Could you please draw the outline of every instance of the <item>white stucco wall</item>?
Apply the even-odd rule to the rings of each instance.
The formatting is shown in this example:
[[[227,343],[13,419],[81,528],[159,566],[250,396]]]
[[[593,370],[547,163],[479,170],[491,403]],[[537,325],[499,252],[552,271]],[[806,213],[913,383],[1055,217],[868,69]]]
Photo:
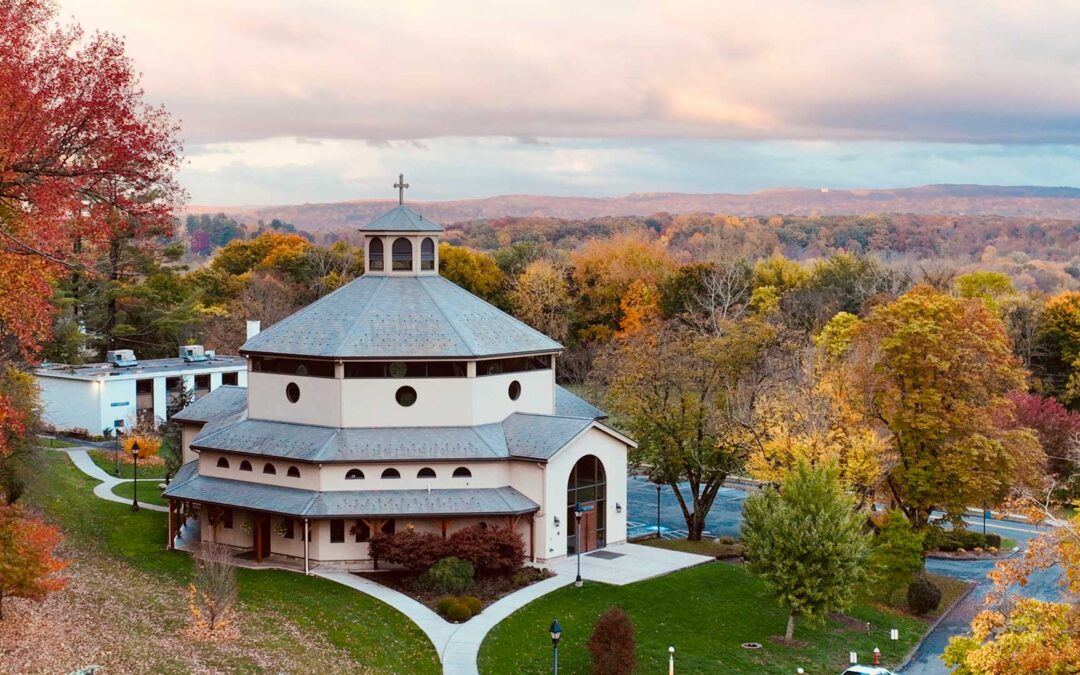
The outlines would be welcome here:
[[[543,546],[549,559],[566,555],[567,484],[571,470],[579,459],[590,454],[599,458],[605,469],[607,486],[606,497],[606,545],[611,545],[626,541],[627,489],[627,447],[623,442],[596,428],[592,428],[559,452],[547,463],[546,471],[543,528],[544,533]],[[554,528],[554,516],[560,518],[560,527]],[[621,513],[617,512],[616,504],[621,506]]]
[[[492,487],[508,486],[510,480],[508,463],[503,461],[483,462],[427,462],[359,463],[355,464],[339,463],[322,465],[319,489],[324,491],[345,490],[379,490],[432,489]],[[436,479],[417,478],[418,470],[428,466],[436,471]],[[453,478],[453,471],[459,467],[467,467],[473,476],[467,478]],[[402,476],[398,479],[380,478],[386,468],[396,468]],[[364,479],[346,479],[345,475],[352,468],[359,468],[364,474]]]
[[[329,378],[305,377],[268,373],[250,372],[248,379],[248,413],[251,418],[326,426],[341,426],[341,411],[340,380]],[[286,386],[294,382],[299,386],[300,396],[297,402],[290,402],[286,396]]]
[[[263,484],[312,490],[318,490],[318,466],[313,464],[292,462],[283,459],[254,457],[209,451],[199,452],[198,458],[199,464],[198,468],[200,475],[256,482]],[[290,466],[296,466],[300,472],[300,477],[289,477],[286,472]],[[244,459],[252,464],[252,471],[241,471],[239,467]],[[218,458],[225,457],[229,463],[229,469],[217,467]],[[265,464],[272,464],[277,470],[276,474],[263,473]]]
[[[93,381],[46,377],[37,377],[44,421],[60,430],[67,430],[75,428],[82,428],[94,434],[100,434],[102,429],[100,422],[100,384]]]

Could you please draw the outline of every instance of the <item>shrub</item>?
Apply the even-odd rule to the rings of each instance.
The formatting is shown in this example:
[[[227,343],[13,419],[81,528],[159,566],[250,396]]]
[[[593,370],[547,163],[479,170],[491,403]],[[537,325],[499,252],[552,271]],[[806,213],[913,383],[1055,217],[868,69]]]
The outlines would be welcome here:
[[[454,602],[447,611],[446,618],[453,622],[458,623],[466,621],[472,617],[472,613],[468,606],[460,602]]]
[[[420,577],[419,582],[425,588],[435,592],[448,593],[458,593],[465,590],[472,584],[474,574],[473,565],[456,557],[447,557],[438,561]]]
[[[458,603],[458,600],[455,596],[449,595],[439,599],[436,606],[436,610],[438,614],[445,616],[448,614],[450,607]]]
[[[939,606],[942,598],[942,592],[938,586],[924,576],[917,576],[909,586],[907,593],[909,609],[917,615],[922,615],[934,610]]]
[[[985,548],[1000,548],[1002,539],[1000,535],[991,533],[985,535]]]
[[[935,528],[929,531],[926,541],[926,549],[948,552],[962,550],[971,550],[977,548],[1000,547],[1001,537],[995,534],[985,534],[964,529],[945,530],[940,528]]]
[[[469,595],[460,597],[460,602],[470,609],[470,611],[473,616],[478,615],[482,610],[482,603],[477,597]]]
[[[488,527],[482,523],[456,531],[448,538],[452,555],[470,562],[478,572],[507,572],[521,567],[524,563],[525,547],[522,538],[512,530],[496,527]]]
[[[634,632],[633,625],[628,615],[620,607],[611,607],[598,618],[588,645],[592,663],[592,672],[596,675],[628,675],[634,671],[636,664]]]
[[[870,587],[875,590],[887,601],[891,601],[895,594],[909,586],[914,576],[923,569],[923,549],[924,535],[914,531],[910,523],[900,510],[891,510],[881,521],[880,529],[873,537],[869,562],[871,573]]]
[[[734,536],[726,535],[722,535],[716,539],[717,543],[724,545],[734,545],[737,541]]]
[[[447,541],[434,533],[420,532],[410,527],[388,536],[373,536],[369,545],[369,553],[373,559],[401,565],[413,570],[427,570],[447,555]]]

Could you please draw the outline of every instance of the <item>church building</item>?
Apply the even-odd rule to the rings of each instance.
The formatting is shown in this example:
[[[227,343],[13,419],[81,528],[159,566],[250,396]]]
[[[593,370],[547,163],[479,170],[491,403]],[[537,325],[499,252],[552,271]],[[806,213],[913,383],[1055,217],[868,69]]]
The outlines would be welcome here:
[[[518,532],[530,559],[541,562],[626,541],[627,452],[634,442],[606,425],[604,413],[557,384],[555,374],[562,345],[438,275],[440,226],[398,202],[398,206],[361,229],[365,240],[365,274],[254,336],[239,350],[247,359],[247,388],[222,386],[173,416],[184,426],[184,466],[165,492],[170,511],[170,547],[189,517],[204,542],[224,543],[261,561],[273,556],[353,570],[371,567],[367,544],[374,533],[391,533],[410,527],[443,535],[480,522]]]

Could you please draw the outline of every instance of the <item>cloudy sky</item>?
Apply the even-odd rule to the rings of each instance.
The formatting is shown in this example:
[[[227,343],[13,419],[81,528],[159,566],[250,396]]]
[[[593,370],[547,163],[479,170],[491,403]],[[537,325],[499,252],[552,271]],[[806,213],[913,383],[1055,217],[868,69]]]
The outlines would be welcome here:
[[[395,174],[405,170],[415,200],[478,197],[510,193],[604,195],[657,191],[740,192],[772,187],[891,187],[943,182],[1080,186],[1080,4],[1074,0],[736,1],[725,0],[538,2],[299,0],[60,0],[61,16],[125,37],[150,101],[163,103],[182,123],[187,159],[181,178],[195,204],[293,203],[393,196]]]

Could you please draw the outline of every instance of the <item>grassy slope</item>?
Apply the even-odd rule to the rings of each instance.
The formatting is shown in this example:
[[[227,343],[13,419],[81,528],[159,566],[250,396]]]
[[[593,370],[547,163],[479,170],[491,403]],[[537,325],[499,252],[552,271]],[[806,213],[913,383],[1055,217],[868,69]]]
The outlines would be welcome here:
[[[624,587],[591,583],[580,589],[569,587],[553,592],[513,614],[490,633],[480,649],[480,671],[485,674],[518,673],[547,673],[551,667],[551,644],[546,630],[555,616],[564,628],[560,652],[560,673],[589,673],[589,660],[586,644],[598,615],[616,603],[628,612],[634,621],[640,672],[664,672],[668,645],[675,644],[678,673],[792,673],[801,666],[809,673],[837,673],[846,662],[849,649],[867,657],[875,646],[882,648],[885,663],[897,664],[922,635],[928,622],[861,603],[847,613],[872,625],[872,637],[830,621],[821,627],[799,622],[794,637],[808,644],[803,647],[788,647],[769,642],[769,636],[782,634],[787,616],[768,593],[764,583],[741,567],[720,563],[713,563]],[[900,628],[900,644],[890,645],[888,629]],[[742,642],[761,642],[765,648],[755,651],[740,648]]]
[[[641,545],[721,558],[740,555],[742,551],[741,545],[737,543],[726,544],[715,540],[707,539],[696,541],[691,541],[687,539],[647,539],[636,543]]]
[[[257,571],[240,569],[238,573],[241,606],[255,616],[264,611],[288,616],[304,629],[323,634],[333,645],[347,651],[357,663],[380,672],[413,673],[441,673],[433,646],[423,633],[404,616],[383,603],[325,580],[282,571]],[[165,550],[166,514],[144,510],[134,514],[128,506],[97,499],[91,493],[94,481],[77,470],[62,453],[43,451],[36,460],[38,469],[31,478],[27,500],[43,509],[49,517],[61,526],[66,536],[124,561],[141,570],[157,576],[163,584],[175,584],[180,591],[190,579],[192,562],[186,553]],[[268,626],[267,640],[276,640],[272,626]],[[177,593],[176,602],[186,603],[186,594]]]
[[[161,491],[158,487],[157,483],[146,481],[140,481],[138,489],[138,498],[140,503],[147,504],[166,505],[166,500],[161,497]],[[131,500],[134,495],[134,480],[116,485],[113,489],[113,493],[119,496]]]
[[[109,450],[98,449],[89,451],[89,455],[97,465],[110,475],[114,475],[115,466],[114,452]],[[147,466],[140,464],[138,472],[138,478],[163,478],[166,474],[163,466]],[[134,466],[129,463],[120,462],[120,478],[130,479],[134,478]]]

